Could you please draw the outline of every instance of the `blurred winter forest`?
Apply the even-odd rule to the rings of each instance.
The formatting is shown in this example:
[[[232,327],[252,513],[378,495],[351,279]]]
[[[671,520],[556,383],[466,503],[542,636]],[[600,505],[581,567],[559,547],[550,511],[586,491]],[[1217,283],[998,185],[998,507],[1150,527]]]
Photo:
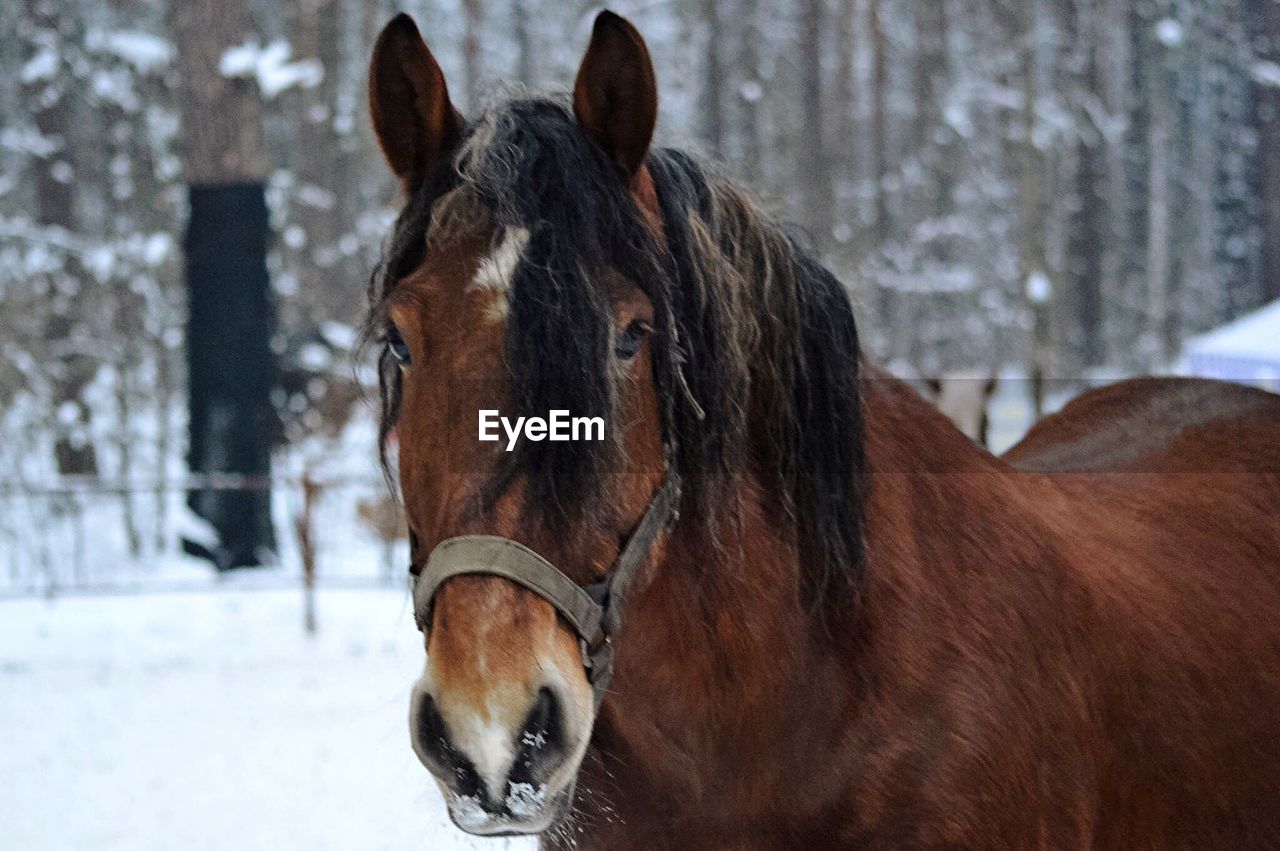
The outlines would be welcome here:
[[[613,6],[643,31],[655,60],[661,93],[660,142],[699,149],[755,188],[782,216],[801,224],[852,289],[868,348],[879,360],[926,372],[1002,364],[1059,377],[1161,369],[1175,359],[1181,340],[1280,295],[1280,1],[1264,0],[622,0]],[[191,183],[208,178],[263,182],[270,217],[266,259],[273,303],[275,450],[292,471],[331,457],[354,419],[368,421],[350,356],[365,283],[398,200],[365,119],[366,62],[378,28],[398,9],[412,12],[446,72],[455,103],[471,114],[512,85],[563,90],[570,85],[598,5],[546,0],[193,0],[6,0],[0,11],[0,271],[0,489],[87,478],[156,488],[154,499],[119,493],[124,542],[133,554],[163,550],[183,509],[165,495],[165,480],[185,474],[187,365],[183,354],[188,308],[182,250]],[[201,93],[210,74],[227,90],[215,111]],[[11,509],[0,533],[16,540],[27,520]],[[349,452],[373,458],[365,433]]]

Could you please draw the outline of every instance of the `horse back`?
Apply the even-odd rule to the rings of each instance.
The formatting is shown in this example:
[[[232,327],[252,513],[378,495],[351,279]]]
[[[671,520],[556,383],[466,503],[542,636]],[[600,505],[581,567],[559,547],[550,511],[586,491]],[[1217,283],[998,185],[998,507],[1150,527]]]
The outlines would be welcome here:
[[[1004,454],[1003,459],[1017,469],[1033,472],[1129,472],[1280,473],[1280,395],[1232,383],[1186,378],[1140,378],[1090,390],[1034,425],[1023,439]]]

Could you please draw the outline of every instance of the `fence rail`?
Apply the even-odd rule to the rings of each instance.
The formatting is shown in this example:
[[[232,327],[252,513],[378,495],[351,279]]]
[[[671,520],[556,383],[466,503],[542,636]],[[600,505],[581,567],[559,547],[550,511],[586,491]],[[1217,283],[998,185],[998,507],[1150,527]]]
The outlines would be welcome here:
[[[315,626],[314,590],[319,586],[349,587],[393,584],[400,580],[405,559],[401,514],[381,476],[312,474],[260,476],[219,473],[114,481],[91,477],[63,477],[50,483],[0,479],[0,598],[86,594],[188,591],[226,587],[227,575],[219,575],[213,566],[181,553],[181,539],[200,533],[203,521],[187,509],[185,494],[201,490],[270,492],[277,561],[273,567],[235,571],[235,585],[252,589],[298,587],[304,589],[307,626]]]
[[[386,486],[385,478],[367,476],[269,476],[227,473],[211,473],[147,480],[132,479],[127,482],[113,482],[92,476],[61,476],[56,483],[36,483],[17,480],[0,480],[0,498],[14,495],[33,496],[53,496],[83,494],[119,495],[177,491],[220,490],[260,491],[281,487],[302,487],[308,480],[326,489],[337,486],[370,485]]]

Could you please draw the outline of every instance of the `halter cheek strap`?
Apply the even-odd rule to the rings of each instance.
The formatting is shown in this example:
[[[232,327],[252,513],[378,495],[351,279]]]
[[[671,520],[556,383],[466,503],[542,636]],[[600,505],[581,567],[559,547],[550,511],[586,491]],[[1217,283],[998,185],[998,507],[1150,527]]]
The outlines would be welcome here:
[[[419,575],[410,575],[417,627],[424,632],[429,628],[433,600],[442,583],[457,575],[471,574],[496,575],[519,584],[547,600],[572,626],[580,639],[584,667],[593,689],[595,706],[598,710],[613,674],[614,650],[612,640],[621,629],[623,611],[630,582],[648,556],[659,534],[677,518],[681,487],[678,474],[670,469],[623,549],[602,581],[583,588],[535,551],[512,539],[490,535],[470,535],[448,538],[435,547]]]

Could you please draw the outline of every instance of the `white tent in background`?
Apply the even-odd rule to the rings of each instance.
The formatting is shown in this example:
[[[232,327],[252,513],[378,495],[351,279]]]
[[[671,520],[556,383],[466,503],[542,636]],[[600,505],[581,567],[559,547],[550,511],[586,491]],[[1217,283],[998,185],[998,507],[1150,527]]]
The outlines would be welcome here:
[[[1189,340],[1183,347],[1183,370],[1189,375],[1241,382],[1280,392],[1280,300],[1277,300],[1224,326]]]

